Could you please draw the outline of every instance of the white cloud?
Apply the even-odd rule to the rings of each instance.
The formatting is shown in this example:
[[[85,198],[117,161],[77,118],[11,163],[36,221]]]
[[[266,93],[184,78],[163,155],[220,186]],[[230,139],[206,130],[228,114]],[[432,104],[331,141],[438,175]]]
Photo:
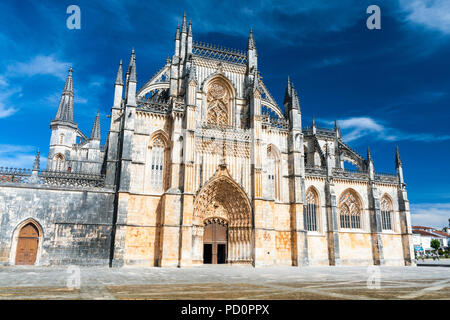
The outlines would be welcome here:
[[[430,29],[437,30],[445,34],[450,34],[450,1],[446,0],[400,0],[399,2],[401,9],[407,13],[406,20],[409,22],[422,25]]]
[[[338,124],[341,129],[342,134],[345,141],[349,142],[363,138],[371,137],[376,140],[393,141],[409,140],[425,142],[436,141],[443,141],[450,140],[450,135],[437,135],[429,133],[408,133],[394,128],[390,128],[381,121],[368,117],[352,117],[350,118],[338,120]],[[332,126],[333,122],[334,121],[326,120],[316,120]]]
[[[52,75],[59,78],[63,80],[66,78],[70,64],[67,62],[63,62],[58,60],[53,56],[47,56],[39,55],[27,62],[16,62],[11,64],[7,66],[7,74],[11,76],[26,76],[31,77],[37,75]]]
[[[11,106],[10,107],[9,99],[12,95],[16,94],[20,94],[22,88],[18,87],[14,89],[8,89],[4,90],[4,89],[0,90],[0,118],[5,118],[10,116],[18,111],[17,109]]]
[[[423,203],[419,204],[411,204],[411,221],[412,225],[416,225],[427,226],[436,228],[440,229],[448,225],[448,219],[450,219],[450,203]]]
[[[37,148],[32,146],[26,145],[20,145],[0,144],[0,167],[17,168],[23,168],[32,169],[33,165],[37,149]],[[46,164],[46,158],[41,155],[40,162],[42,168],[44,168]]]

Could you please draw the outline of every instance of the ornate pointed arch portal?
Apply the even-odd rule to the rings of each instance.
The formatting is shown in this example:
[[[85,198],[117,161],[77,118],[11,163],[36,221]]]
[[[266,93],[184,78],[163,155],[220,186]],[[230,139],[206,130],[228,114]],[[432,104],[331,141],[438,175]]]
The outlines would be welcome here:
[[[205,185],[199,192],[194,201],[193,231],[193,254],[194,260],[198,263],[209,263],[252,264],[253,260],[252,212],[250,203],[247,196],[240,186],[233,180],[225,166],[221,164],[215,174]],[[213,245],[209,253],[209,244]],[[212,259],[208,258],[212,254]]]

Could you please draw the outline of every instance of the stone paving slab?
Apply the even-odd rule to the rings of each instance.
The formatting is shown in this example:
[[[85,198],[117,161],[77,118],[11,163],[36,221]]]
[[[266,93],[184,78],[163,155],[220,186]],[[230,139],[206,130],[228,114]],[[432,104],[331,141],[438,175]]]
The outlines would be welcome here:
[[[118,268],[96,267],[79,267],[80,283],[79,288],[72,289],[68,287],[69,279],[74,271],[65,267],[16,267],[0,267],[0,299],[176,299],[246,299],[253,300],[276,299],[443,299],[450,300],[450,269],[433,267],[311,267],[263,267],[257,268],[237,266],[205,266],[186,268],[138,268],[132,267]],[[374,274],[379,276],[379,287],[373,282],[369,281]]]

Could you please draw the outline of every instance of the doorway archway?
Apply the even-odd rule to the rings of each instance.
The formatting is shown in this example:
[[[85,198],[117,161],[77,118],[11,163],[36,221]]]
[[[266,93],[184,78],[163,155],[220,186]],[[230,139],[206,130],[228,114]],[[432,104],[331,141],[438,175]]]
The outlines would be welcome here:
[[[211,218],[205,220],[204,232],[203,243],[203,264],[222,264],[227,263],[228,251],[228,222],[222,219],[218,218]]]
[[[40,236],[38,227],[32,222],[29,222],[20,229],[17,242],[15,261],[15,265],[34,265],[36,261],[39,245],[39,238]]]
[[[193,228],[194,226],[192,249],[194,263],[219,263],[242,264],[253,264],[253,244],[252,213],[250,203],[247,196],[244,191],[230,176],[226,168],[223,164],[217,170],[215,174],[198,193],[194,201]]]

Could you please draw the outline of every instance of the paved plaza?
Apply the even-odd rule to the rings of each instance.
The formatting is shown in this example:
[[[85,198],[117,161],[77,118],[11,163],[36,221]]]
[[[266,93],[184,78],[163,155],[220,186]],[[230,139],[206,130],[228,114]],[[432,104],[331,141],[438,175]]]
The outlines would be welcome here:
[[[291,267],[262,267],[258,268],[235,266],[205,266],[186,268],[118,268],[96,267],[69,269],[65,267],[0,267],[0,299],[249,299],[253,300],[276,299],[450,299],[450,269],[446,267],[308,267],[301,268]],[[70,288],[77,285],[77,276],[79,270],[80,288]]]

